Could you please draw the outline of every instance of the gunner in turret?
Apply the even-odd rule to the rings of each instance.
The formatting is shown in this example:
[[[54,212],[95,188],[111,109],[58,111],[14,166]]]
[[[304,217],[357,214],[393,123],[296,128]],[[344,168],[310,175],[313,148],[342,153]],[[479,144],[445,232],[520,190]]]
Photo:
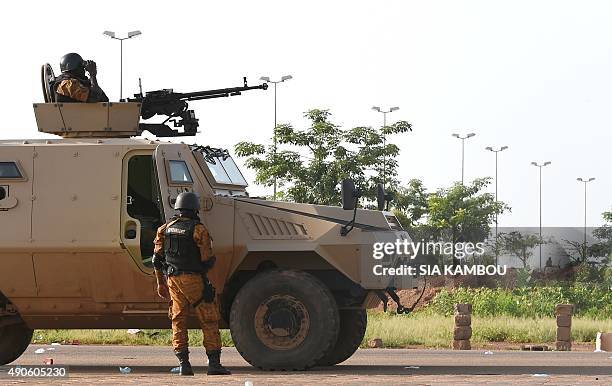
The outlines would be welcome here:
[[[74,103],[85,102],[89,103],[102,102],[109,102],[108,98],[97,82],[97,67],[95,62],[90,60],[83,60],[79,54],[75,53],[68,53],[61,58],[60,63],[61,75],[57,78],[53,84],[53,88],[56,98],[56,102],[65,103]],[[89,78],[85,73],[89,73]]]

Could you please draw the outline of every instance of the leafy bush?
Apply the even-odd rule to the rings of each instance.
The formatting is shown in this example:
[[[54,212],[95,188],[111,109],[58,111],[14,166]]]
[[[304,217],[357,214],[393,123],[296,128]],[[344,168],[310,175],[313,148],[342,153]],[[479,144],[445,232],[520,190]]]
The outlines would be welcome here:
[[[550,317],[554,316],[555,305],[561,303],[570,303],[575,305],[575,316],[585,316],[596,319],[607,319],[612,318],[612,292],[607,287],[591,285],[584,285],[571,287],[524,287],[512,289],[466,288],[460,288],[453,290],[442,290],[425,310],[427,312],[448,316],[453,315],[455,303],[471,303],[473,307],[473,314],[479,316],[512,316],[533,318],[538,317]]]

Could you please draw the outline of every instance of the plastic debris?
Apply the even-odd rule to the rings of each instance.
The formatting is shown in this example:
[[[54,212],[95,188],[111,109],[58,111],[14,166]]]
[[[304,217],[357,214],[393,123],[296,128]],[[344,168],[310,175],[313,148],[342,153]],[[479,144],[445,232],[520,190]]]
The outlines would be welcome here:
[[[42,340],[43,339],[42,335],[38,335],[36,339],[38,340]]]
[[[491,351],[486,351],[485,350],[484,355],[493,355],[493,352]]]
[[[46,351],[53,351],[56,349],[53,347],[49,347],[51,348],[47,348]]]
[[[136,335],[140,333],[141,333],[143,332],[139,329],[129,329],[128,328],[127,333],[132,335]]]
[[[45,349],[41,348],[39,349],[38,349],[34,351],[36,355],[37,354],[41,354],[45,352]]]
[[[251,381],[245,381],[245,384],[243,385],[248,386],[253,386],[253,382]]]
[[[61,343],[56,342],[54,342],[50,344],[52,345],[50,346],[61,346]]]
[[[420,366],[406,366],[403,368],[408,369],[420,369]]]
[[[543,373],[535,373],[537,374],[532,374],[533,377],[547,377],[550,375]]]
[[[127,374],[131,373],[132,369],[129,367],[119,367],[120,372],[123,374]]]
[[[43,362],[44,365],[53,365],[54,363],[54,362],[53,358],[45,358]]]
[[[596,339],[596,347],[594,351],[595,352],[602,352],[601,345],[601,340],[602,334],[601,332],[597,332]]]
[[[173,373],[180,373],[180,367],[175,367],[171,369],[170,372]]]

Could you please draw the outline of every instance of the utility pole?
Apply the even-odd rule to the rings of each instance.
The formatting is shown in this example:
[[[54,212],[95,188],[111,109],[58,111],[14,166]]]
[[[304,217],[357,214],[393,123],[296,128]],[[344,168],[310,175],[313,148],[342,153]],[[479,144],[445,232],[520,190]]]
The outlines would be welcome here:
[[[472,137],[476,135],[475,133],[470,133],[465,136],[460,136],[459,134],[453,133],[452,136],[456,137],[462,141],[462,160],[461,165],[462,163],[461,170],[461,180],[462,186],[464,183],[464,162],[465,156],[464,158],[465,150],[465,140]]]
[[[539,266],[542,270],[542,168],[546,166],[551,164],[550,160],[540,164],[536,162],[532,162],[531,164],[539,168],[539,240]]]
[[[286,75],[281,77],[281,79],[277,81],[270,80],[270,77],[264,76],[260,77],[260,80],[270,83],[274,84],[274,121],[273,144],[273,160],[276,161],[277,145],[276,126],[277,128],[277,84],[292,79],[292,75]],[[273,199],[276,200],[277,196],[277,179],[275,174],[274,178]]]
[[[127,37],[121,38],[116,37],[116,36],[115,32],[109,31],[105,31],[102,33],[106,36],[110,37],[112,39],[119,40],[120,42],[120,99],[119,97],[120,101],[124,98],[122,98],[122,74],[123,52],[123,41],[129,39],[130,39],[136,36],[141,35],[141,31],[137,30],[129,32]]]
[[[595,179],[596,178],[592,177],[587,179],[579,178],[577,178],[577,181],[584,183],[584,230],[583,255],[586,262],[587,256],[587,184],[595,180]]]
[[[507,149],[508,149],[508,146],[503,146],[495,150],[493,147],[487,147],[484,149],[495,153],[495,202],[498,203],[498,153]],[[496,245],[495,249],[496,259],[496,265],[498,265],[498,215],[496,212],[495,217],[495,241]]]
[[[384,132],[384,128],[387,126],[386,121],[386,117],[388,113],[399,110],[399,107],[391,107],[390,109],[386,110],[381,109],[379,106],[373,106],[372,109],[383,114],[383,170],[383,187],[386,187],[386,135]]]

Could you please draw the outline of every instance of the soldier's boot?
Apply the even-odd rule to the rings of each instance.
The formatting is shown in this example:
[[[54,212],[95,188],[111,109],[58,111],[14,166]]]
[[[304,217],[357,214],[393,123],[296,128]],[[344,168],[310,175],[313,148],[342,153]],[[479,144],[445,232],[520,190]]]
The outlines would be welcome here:
[[[207,374],[210,375],[231,375],[230,371],[222,366],[220,362],[220,358],[221,350],[216,350],[214,351],[207,352],[207,354],[209,361],[208,369]]]
[[[194,374],[192,367],[189,360],[189,351],[185,350],[186,351],[177,352],[175,353],[179,361],[180,369],[180,375],[185,376],[193,376]]]

